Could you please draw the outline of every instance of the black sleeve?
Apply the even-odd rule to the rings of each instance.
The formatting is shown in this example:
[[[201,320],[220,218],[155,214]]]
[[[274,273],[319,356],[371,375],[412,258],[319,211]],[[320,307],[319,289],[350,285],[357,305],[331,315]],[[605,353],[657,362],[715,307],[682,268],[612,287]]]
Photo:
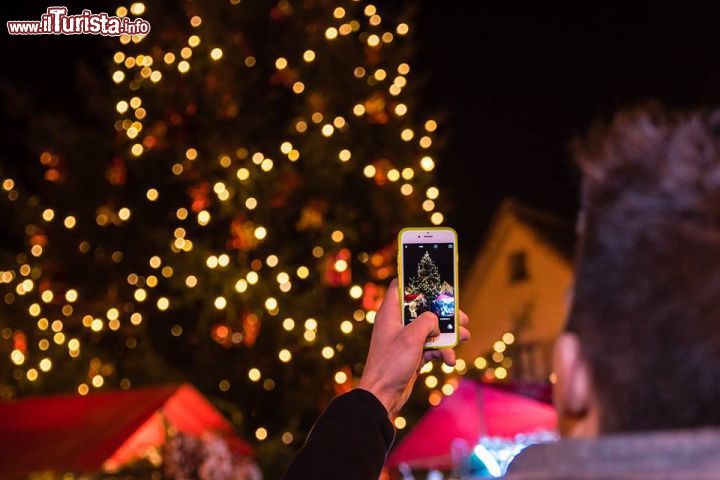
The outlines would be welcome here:
[[[394,430],[384,406],[380,402],[372,393],[361,389],[356,389],[334,399],[314,425],[304,445],[292,461],[283,478],[285,480],[325,479],[360,480],[377,480],[394,437]]]

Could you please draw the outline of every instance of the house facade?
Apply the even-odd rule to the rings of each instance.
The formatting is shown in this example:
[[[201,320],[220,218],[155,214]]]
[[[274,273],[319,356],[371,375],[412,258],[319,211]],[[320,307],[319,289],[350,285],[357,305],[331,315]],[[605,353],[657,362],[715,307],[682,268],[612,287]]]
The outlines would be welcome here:
[[[500,207],[481,250],[472,261],[461,287],[461,306],[469,316],[472,338],[458,348],[458,354],[470,368],[474,367],[482,371],[486,378],[501,380],[509,379],[525,382],[544,382],[550,378],[552,347],[554,341],[563,328],[570,299],[573,277],[574,225],[569,220],[522,205],[507,199]]]

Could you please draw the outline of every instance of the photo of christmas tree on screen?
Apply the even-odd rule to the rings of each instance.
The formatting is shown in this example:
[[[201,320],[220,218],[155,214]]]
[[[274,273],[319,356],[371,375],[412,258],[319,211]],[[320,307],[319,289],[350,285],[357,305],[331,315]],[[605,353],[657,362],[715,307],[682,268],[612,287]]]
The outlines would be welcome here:
[[[441,270],[430,254],[430,250],[426,250],[417,262],[416,273],[405,282],[404,295],[405,319],[413,319],[427,311],[431,311],[441,318],[453,318],[455,306],[454,288],[452,284],[452,268]],[[435,251],[435,256],[448,255],[449,251],[441,249]]]

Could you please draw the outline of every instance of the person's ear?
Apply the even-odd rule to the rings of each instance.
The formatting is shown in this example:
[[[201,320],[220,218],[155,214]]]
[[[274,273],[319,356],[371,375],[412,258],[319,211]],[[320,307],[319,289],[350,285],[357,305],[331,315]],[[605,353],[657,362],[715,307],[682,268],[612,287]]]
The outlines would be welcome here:
[[[583,354],[581,345],[577,336],[572,333],[565,332],[560,335],[555,344],[553,361],[556,380],[553,390],[554,403],[558,412],[561,433],[572,436],[579,435],[593,435],[597,427],[595,423],[597,411],[592,390],[591,377],[587,362]]]

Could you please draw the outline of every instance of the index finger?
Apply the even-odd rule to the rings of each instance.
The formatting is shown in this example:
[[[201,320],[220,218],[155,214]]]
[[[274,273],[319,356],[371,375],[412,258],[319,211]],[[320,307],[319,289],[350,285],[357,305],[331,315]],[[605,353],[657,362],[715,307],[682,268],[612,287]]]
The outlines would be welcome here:
[[[397,279],[393,279],[386,292],[385,296],[377,313],[374,324],[374,329],[380,329],[386,331],[395,331],[402,328],[402,316]]]

